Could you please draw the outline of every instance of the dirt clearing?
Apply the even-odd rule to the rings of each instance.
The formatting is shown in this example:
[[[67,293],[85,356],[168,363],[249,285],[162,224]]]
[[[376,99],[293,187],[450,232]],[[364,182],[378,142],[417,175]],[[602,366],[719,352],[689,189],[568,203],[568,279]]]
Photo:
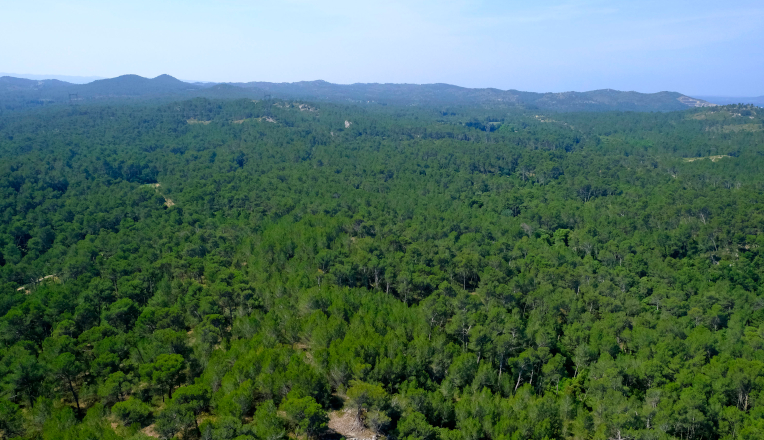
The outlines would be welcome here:
[[[344,437],[348,440],[375,440],[378,438],[376,434],[364,427],[358,428],[355,418],[351,410],[341,410],[337,411],[329,412],[329,421],[328,425],[329,429]]]
[[[716,162],[724,158],[730,157],[732,156],[726,155],[718,155],[714,156],[705,157],[687,158],[683,159],[687,162],[693,162],[698,160],[709,159],[713,162]]]

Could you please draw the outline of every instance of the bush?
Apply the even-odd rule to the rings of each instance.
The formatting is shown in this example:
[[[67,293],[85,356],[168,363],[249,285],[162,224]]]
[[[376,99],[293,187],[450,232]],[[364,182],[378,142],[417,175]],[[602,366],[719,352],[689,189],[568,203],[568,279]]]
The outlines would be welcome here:
[[[135,423],[139,423],[142,427],[148,425],[151,417],[151,407],[145,403],[136,399],[132,398],[116,404],[112,408],[112,413],[116,415],[122,422],[125,426],[129,426]]]
[[[329,419],[326,413],[313,397],[300,398],[289,397],[281,403],[280,408],[286,415],[296,434],[299,435],[304,433],[310,439],[326,427]]]

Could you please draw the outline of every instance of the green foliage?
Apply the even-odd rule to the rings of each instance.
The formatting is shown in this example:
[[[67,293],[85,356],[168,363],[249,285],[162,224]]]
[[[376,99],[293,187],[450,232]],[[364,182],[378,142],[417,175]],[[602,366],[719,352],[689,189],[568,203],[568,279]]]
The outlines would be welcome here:
[[[45,374],[45,368],[40,363],[34,354],[20,345],[15,345],[5,352],[2,374],[5,392],[9,394],[18,394],[26,397],[30,408],[33,401],[39,394]]]
[[[0,401],[0,432],[2,432],[3,436],[9,438],[19,436],[24,433],[23,426],[22,415],[19,406],[9,401]]]
[[[65,352],[59,355],[50,362],[50,372],[63,382],[64,386],[68,388],[71,392],[77,408],[79,410],[80,406],[78,396],[75,389],[74,383],[77,379],[78,375],[84,371],[82,364],[78,362],[72,353]]]
[[[126,375],[121,371],[117,371],[117,372],[110,374],[105,380],[98,390],[98,395],[104,399],[108,403],[113,403],[122,400],[133,384],[133,379],[130,375]]]
[[[688,439],[759,438],[762,432],[764,380],[763,250],[764,132],[759,109],[731,106],[664,114],[546,114],[471,108],[359,107],[288,102],[214,101],[201,99],[162,105],[77,107],[0,115],[0,414],[2,435],[29,438],[102,438],[142,435],[133,428],[110,428],[103,404],[130,420],[152,415],[160,437],[280,439],[290,432],[316,437],[327,423],[326,412],[346,406],[372,431],[399,438],[677,438]]]
[[[325,410],[311,397],[298,398],[292,397],[287,397],[281,404],[279,409],[284,412],[289,423],[297,435],[304,434],[309,438],[313,438],[322,431],[326,427],[329,420]]]
[[[181,406],[191,411],[196,414],[200,413],[208,407],[210,398],[209,395],[209,391],[205,385],[201,383],[199,383],[192,385],[188,385],[177,389],[169,405]]]
[[[141,374],[154,384],[167,392],[169,397],[172,398],[172,392],[175,386],[180,384],[185,366],[185,362],[182,356],[177,354],[160,354],[152,364],[141,365]]]
[[[391,421],[391,419],[386,412],[378,409],[373,409],[375,410],[368,411],[365,416],[365,423],[372,431],[376,433],[380,433],[387,429]]]
[[[112,413],[121,420],[125,426],[129,426],[136,422],[143,427],[148,424],[150,420],[152,411],[150,406],[140,400],[133,398],[131,398],[125,401],[116,403],[112,408]]]
[[[377,433],[391,421],[382,410],[386,407],[388,396],[384,389],[378,385],[366,383],[361,381],[353,380],[350,384],[346,391],[347,400],[347,404],[354,413],[356,418],[357,423],[361,424],[363,420],[363,413],[366,412],[366,424]]]
[[[254,433],[258,439],[265,440],[279,440],[287,437],[284,422],[277,414],[277,409],[272,400],[267,400],[259,405],[255,411],[253,419],[251,423],[254,429]]]
[[[225,396],[217,405],[217,412],[220,414],[229,415],[240,419],[251,414],[254,403],[254,394],[255,390],[251,380],[248,379],[241,384],[233,391]]]
[[[431,440],[437,438],[437,430],[428,423],[424,415],[418,412],[409,412],[402,416],[398,423],[397,434],[398,438],[409,440],[419,439],[424,440]]]
[[[217,439],[226,440],[230,440],[241,437],[248,438],[252,437],[242,433],[243,426],[239,418],[224,416],[214,421],[206,421],[200,428],[201,438],[212,440]]]

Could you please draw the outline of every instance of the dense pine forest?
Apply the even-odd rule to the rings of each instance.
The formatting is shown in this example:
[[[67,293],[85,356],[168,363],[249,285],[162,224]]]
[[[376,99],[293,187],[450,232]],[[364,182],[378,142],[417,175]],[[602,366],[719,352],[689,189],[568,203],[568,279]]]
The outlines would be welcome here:
[[[273,440],[290,438],[487,439],[761,439],[764,433],[764,113],[750,106],[713,107],[668,113],[545,113],[540,110],[335,104],[251,99],[219,101],[200,98],[166,104],[52,106],[0,115],[0,438],[46,439],[170,439]]]

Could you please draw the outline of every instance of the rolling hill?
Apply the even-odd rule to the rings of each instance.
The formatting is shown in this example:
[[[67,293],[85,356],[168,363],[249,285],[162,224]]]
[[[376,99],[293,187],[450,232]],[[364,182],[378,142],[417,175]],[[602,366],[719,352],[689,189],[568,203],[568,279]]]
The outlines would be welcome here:
[[[474,105],[496,107],[521,105],[527,107],[559,111],[604,111],[611,110],[634,111],[673,111],[712,104],[674,92],[662,92],[650,94],[620,91],[609,89],[583,92],[545,93],[526,92],[515,90],[503,90],[492,88],[467,88],[446,84],[358,84],[344,85],[334,84],[324,81],[311,81],[309,82],[283,83],[253,82],[236,84],[245,88],[256,88],[266,91],[275,97],[297,99],[306,99],[335,102],[373,102],[383,104],[422,105]]]
[[[678,111],[693,107],[714,106],[710,103],[675,92],[663,92],[648,94],[607,89],[584,92],[540,93],[490,88],[468,88],[445,84],[360,84],[341,85],[319,80],[290,83],[275,83],[263,82],[204,84],[183,82],[169,75],[147,78],[136,75],[124,75],[114,78],[94,81],[87,84],[74,84],[56,80],[33,80],[10,77],[0,77],[0,109],[13,110],[54,103],[123,100],[174,100],[202,97],[216,99],[261,98],[269,95],[274,98],[346,103],[362,103],[382,105],[455,106],[474,106],[495,108],[518,107],[566,112],[577,111]]]

